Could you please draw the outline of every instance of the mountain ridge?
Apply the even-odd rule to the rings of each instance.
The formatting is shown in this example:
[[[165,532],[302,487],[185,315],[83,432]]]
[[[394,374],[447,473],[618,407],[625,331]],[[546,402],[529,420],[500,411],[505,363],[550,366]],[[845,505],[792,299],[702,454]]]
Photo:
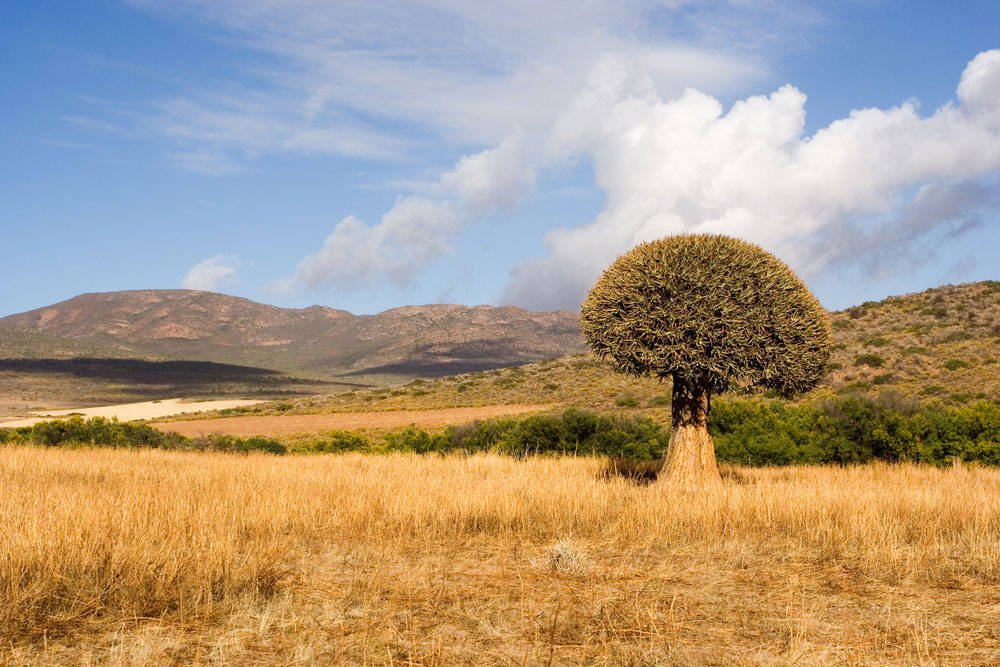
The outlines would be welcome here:
[[[501,367],[584,351],[575,313],[568,311],[531,312],[516,306],[440,304],[398,307],[373,315],[355,315],[347,311],[316,305],[299,309],[278,307],[238,297],[196,290],[133,290],[87,293],[47,306],[0,318],[0,331],[36,334],[57,340],[85,341],[119,355],[126,349],[144,357],[215,361],[286,370],[342,374],[391,369],[391,374],[406,375],[408,363],[433,374],[436,363],[449,372]]]

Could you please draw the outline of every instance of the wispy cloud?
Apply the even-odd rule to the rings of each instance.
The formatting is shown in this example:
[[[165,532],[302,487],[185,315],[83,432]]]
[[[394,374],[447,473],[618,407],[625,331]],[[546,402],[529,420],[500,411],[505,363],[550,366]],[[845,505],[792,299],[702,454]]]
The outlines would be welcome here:
[[[209,258],[192,267],[181,282],[181,287],[187,289],[209,291],[218,291],[227,286],[231,286],[239,283],[238,271],[239,261],[236,255],[219,254]]]
[[[190,152],[175,153],[170,156],[175,163],[184,169],[198,173],[209,175],[223,175],[238,172],[245,168],[242,164],[231,159],[223,153],[203,150]]]
[[[456,3],[450,0],[398,0],[380,3],[264,0],[132,0],[132,5],[173,18],[211,26],[225,40],[261,57],[248,59],[239,80],[222,81],[158,102],[143,124],[150,130],[180,143],[180,155],[216,153],[236,162],[275,152],[311,152],[377,159],[396,158],[414,149],[421,137],[429,147],[443,141],[455,146],[494,146],[519,130],[532,134],[545,126],[583,84],[594,63],[609,55],[635,66],[660,90],[672,95],[690,84],[718,94],[736,91],[766,71],[763,44],[773,48],[776,34],[795,34],[795,29],[814,21],[814,12],[786,3],[780,11],[765,2],[714,3],[643,0],[580,2],[565,0],[541,3],[518,0],[501,3]],[[683,23],[683,39],[675,30]],[[740,30],[743,39],[731,39]]]

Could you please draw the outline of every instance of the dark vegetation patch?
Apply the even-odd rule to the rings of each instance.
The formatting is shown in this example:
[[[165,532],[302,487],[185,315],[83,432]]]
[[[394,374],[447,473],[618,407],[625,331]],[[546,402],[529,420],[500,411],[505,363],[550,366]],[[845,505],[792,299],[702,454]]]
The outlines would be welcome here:
[[[181,361],[177,360],[155,361],[121,358],[70,358],[66,359],[44,358],[0,358],[0,372],[15,373],[20,382],[30,386],[35,381],[49,381],[73,383],[91,382],[96,394],[107,393],[109,384],[124,398],[162,397],[166,395],[177,394],[188,396],[213,396],[229,394],[272,396],[303,396],[328,391],[336,391],[355,386],[351,384],[292,376],[284,372],[263,368],[202,361]],[[84,400],[78,393],[73,399]]]
[[[41,422],[31,426],[12,428],[0,428],[0,444],[30,444],[51,447],[91,446],[117,448],[148,448],[182,450],[238,452],[260,451],[275,454],[287,453],[287,446],[276,439],[259,436],[243,438],[226,435],[211,435],[192,439],[175,433],[165,433],[145,424],[96,417],[85,420],[81,417],[75,416],[67,420],[56,420]]]

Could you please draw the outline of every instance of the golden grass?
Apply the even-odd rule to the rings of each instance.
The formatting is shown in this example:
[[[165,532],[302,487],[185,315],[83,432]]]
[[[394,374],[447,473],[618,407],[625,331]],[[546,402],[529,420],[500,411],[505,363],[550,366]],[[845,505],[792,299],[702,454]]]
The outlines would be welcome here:
[[[887,465],[853,468],[727,469],[725,486],[702,496],[600,476],[601,461],[571,458],[518,460],[496,457],[339,456],[276,457],[152,451],[60,450],[0,448],[0,664],[198,664],[205,665],[300,664],[961,665],[1000,664],[1000,470],[949,470]]]

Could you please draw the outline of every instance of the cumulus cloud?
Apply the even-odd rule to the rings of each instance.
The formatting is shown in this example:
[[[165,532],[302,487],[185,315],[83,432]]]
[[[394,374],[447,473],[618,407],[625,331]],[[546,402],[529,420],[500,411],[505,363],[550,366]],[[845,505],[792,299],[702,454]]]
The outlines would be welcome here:
[[[500,210],[510,210],[515,208],[526,191],[530,190],[534,183],[535,169],[526,152],[523,134],[519,132],[509,137],[496,148],[487,150],[461,158],[452,170],[442,175],[434,190],[456,197],[469,216],[474,217]]]
[[[550,231],[544,239],[550,256],[522,263],[514,269],[502,301],[537,308],[576,307],[605,265],[637,243],[680,232],[725,232],[763,245],[808,275],[836,262],[861,262],[885,254],[902,255],[929,236],[959,234],[977,224],[976,210],[996,200],[996,183],[988,178],[1000,165],[1000,51],[988,51],[971,60],[960,78],[957,100],[922,118],[914,101],[889,109],[861,109],[807,137],[804,133],[806,95],[789,84],[767,96],[755,96],[735,103],[726,113],[717,99],[692,89],[671,100],[662,100],[649,80],[612,58],[595,68],[587,87],[557,120],[545,150],[550,163],[584,158],[592,161],[597,185],[606,193],[606,204],[592,223]]]
[[[187,289],[209,291],[218,291],[226,286],[239,283],[238,272],[239,261],[236,255],[219,254],[203,261],[191,268],[181,283],[181,287]]]
[[[427,195],[402,198],[374,225],[370,226],[354,216],[345,217],[326,239],[320,251],[310,255],[300,262],[293,277],[281,283],[283,288],[294,288],[297,284],[312,288],[328,285],[344,290],[386,282],[401,286],[408,284],[416,273],[430,262],[450,252],[452,240],[461,230],[464,222],[501,210],[514,208],[534,183],[534,169],[527,158],[522,135],[515,134],[494,148],[461,158],[453,169],[441,175],[437,181],[424,187]]]
[[[450,202],[439,203],[420,197],[401,199],[375,226],[370,226],[352,215],[344,218],[327,238],[320,251],[307,257],[300,262],[291,283],[314,288],[324,285],[333,285],[341,289],[350,289],[385,281],[401,286],[407,284],[416,272],[427,262],[449,251],[451,240],[459,228],[459,220]]]

